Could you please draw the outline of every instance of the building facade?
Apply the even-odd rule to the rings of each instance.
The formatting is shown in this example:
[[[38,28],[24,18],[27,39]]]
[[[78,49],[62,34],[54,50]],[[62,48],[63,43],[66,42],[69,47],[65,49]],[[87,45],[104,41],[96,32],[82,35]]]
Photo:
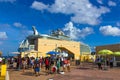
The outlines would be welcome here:
[[[21,54],[21,57],[39,57],[41,56],[46,57],[48,52],[51,51],[64,52],[68,53],[68,56],[74,59],[80,59],[80,57],[81,53],[90,54],[91,52],[90,53],[90,48],[84,44],[82,44],[79,42],[71,40],[68,36],[64,35],[64,33],[60,30],[54,31],[50,34],[52,35],[48,35],[38,34],[37,29],[36,31],[35,27],[33,27],[34,34],[32,35],[28,35],[30,36],[26,37],[26,39],[22,41],[20,45],[18,50]]]
[[[113,52],[120,52],[120,44],[112,44],[108,45],[96,46],[96,53],[97,55],[99,51],[105,49],[111,50]],[[120,56],[114,56],[115,62],[114,60],[116,66],[116,63],[119,67],[120,65]]]
[[[97,53],[101,50],[106,49],[110,50],[114,52],[118,52],[116,51],[120,52],[120,44],[112,44],[108,45],[96,46],[96,53]]]

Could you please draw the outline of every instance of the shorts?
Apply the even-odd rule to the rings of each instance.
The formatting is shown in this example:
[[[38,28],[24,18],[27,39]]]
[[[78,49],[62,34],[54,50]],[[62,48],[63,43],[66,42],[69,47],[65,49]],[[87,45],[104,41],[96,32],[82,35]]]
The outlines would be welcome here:
[[[63,67],[66,67],[67,65],[68,64],[64,64]]]
[[[36,67],[38,68],[35,68],[35,72],[40,72],[40,68]]]
[[[62,67],[64,64],[64,62],[62,60],[60,64]]]
[[[45,66],[47,71],[48,69],[49,71],[50,66],[48,65]]]
[[[70,66],[69,62],[67,65],[68,66]]]

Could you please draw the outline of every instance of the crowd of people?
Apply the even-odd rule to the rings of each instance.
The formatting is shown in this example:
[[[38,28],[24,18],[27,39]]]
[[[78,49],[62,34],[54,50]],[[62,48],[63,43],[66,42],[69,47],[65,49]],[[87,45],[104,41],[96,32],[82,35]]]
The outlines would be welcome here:
[[[107,67],[110,66],[108,67],[113,68],[113,62],[114,62],[113,58],[107,58],[100,57],[96,58],[95,64],[96,62],[98,66],[99,67],[97,68],[102,70],[102,69]]]
[[[44,70],[46,75],[52,74],[56,74],[56,73],[60,74],[63,73],[63,75],[66,71],[69,72],[71,71],[70,65],[71,67],[71,59],[68,57],[58,56],[54,57],[56,56],[45,57],[41,57],[43,56],[37,58],[31,57],[24,57],[22,58],[18,56],[19,57],[8,58],[7,60],[5,59],[1,59],[0,58],[0,62],[1,64],[1,60],[2,60],[3,63],[7,63],[8,64],[8,68],[13,69],[22,70],[24,73],[27,69],[31,69],[36,76],[39,76],[41,71],[42,73],[43,71],[41,70]],[[97,57],[96,60],[93,60],[93,64],[94,63],[98,65],[98,69],[102,70],[106,65],[108,67],[109,65],[111,69],[113,66],[113,62],[114,62],[113,58],[109,58]],[[80,62],[80,65],[82,65],[82,62]]]
[[[61,55],[61,57],[57,56],[58,57],[51,57],[53,56],[49,57],[47,57],[43,58],[42,56],[38,58],[30,57],[31,58],[27,57],[19,58],[20,57],[16,58],[12,58],[8,59],[8,62],[9,68],[17,69],[19,69],[17,70],[22,69],[24,73],[26,69],[32,69],[34,72],[36,76],[40,75],[41,70],[45,70],[46,74],[46,75],[56,73],[54,74],[58,73],[59,75],[59,73],[69,71],[70,73],[70,58],[66,57],[62,57]]]

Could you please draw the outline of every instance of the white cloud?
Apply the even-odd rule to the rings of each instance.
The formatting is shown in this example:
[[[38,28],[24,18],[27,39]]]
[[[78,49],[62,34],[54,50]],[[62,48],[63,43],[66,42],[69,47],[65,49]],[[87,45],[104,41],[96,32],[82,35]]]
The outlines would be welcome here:
[[[44,4],[41,2],[36,1],[34,2],[33,3],[31,7],[37,10],[47,10],[52,13],[61,13],[69,15],[71,15],[71,21],[76,22],[74,23],[86,24],[95,25],[99,23],[100,21],[100,19],[99,19],[101,15],[106,13],[110,11],[107,7],[100,6],[102,7],[98,8],[97,7],[92,5],[89,1],[90,0],[55,0],[55,3],[51,5],[47,6],[49,5]]]
[[[120,26],[120,22],[117,22],[116,25],[119,26]]]
[[[0,39],[6,39],[7,37],[7,36],[6,32],[0,32]]]
[[[18,22],[15,22],[13,25],[16,27],[22,27],[22,24]]]
[[[32,35],[33,33],[33,31],[29,30],[27,31],[26,31],[28,35]]]
[[[16,23],[12,23],[14,24],[12,25],[18,28],[23,28],[27,27],[19,22],[14,22]]]
[[[83,38],[93,33],[93,29],[88,27],[84,28],[80,30],[80,29],[74,26],[72,22],[68,22],[70,23],[67,23],[63,29],[64,32],[72,39],[76,40],[80,38]]]
[[[25,36],[25,37],[29,35],[32,35],[33,33],[33,31],[29,30],[23,30],[22,29],[21,34],[24,34],[21,36]]]
[[[112,1],[109,1],[108,4],[110,6],[116,6],[116,3]]]
[[[120,28],[116,27],[112,27],[111,25],[106,25],[108,26],[101,26],[100,29],[99,29],[102,34],[108,36],[120,36]]]
[[[0,2],[11,2],[12,3],[16,1],[17,0],[0,0]]]
[[[103,0],[98,0],[96,1],[100,4],[103,4]]]
[[[1,42],[0,40],[0,45],[3,44],[2,40]]]
[[[0,28],[10,27],[10,25],[8,24],[0,24]]]
[[[41,2],[35,1],[32,3],[31,9],[32,8],[33,8],[37,10],[41,10],[46,9],[49,7]]]

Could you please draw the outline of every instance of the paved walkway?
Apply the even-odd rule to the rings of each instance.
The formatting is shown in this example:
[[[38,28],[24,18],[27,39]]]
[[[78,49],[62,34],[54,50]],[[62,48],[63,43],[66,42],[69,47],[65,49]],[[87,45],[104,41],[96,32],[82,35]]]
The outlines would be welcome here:
[[[66,72],[63,76],[62,74],[52,75],[54,74],[50,75],[46,75],[45,72],[42,72],[40,76],[37,77],[33,75],[32,71],[30,70],[26,70],[25,72],[21,71],[10,70],[10,80],[49,80],[49,78],[52,78],[54,80],[120,80],[120,68],[116,68],[105,70],[99,70],[96,68],[91,68],[91,66],[85,65],[88,67],[85,67],[85,66],[81,68],[79,67],[72,69],[71,72]]]
[[[21,71],[23,70],[19,71],[11,70],[9,71],[10,79],[11,80],[46,80],[52,77],[54,77],[54,75],[46,75],[46,73],[44,72],[41,73],[41,75],[36,77],[33,73],[33,71],[29,70],[25,70],[25,72]]]
[[[93,69],[95,70],[89,69],[81,68],[79,69],[75,69],[70,73],[64,74],[66,75],[59,75],[53,78],[55,80],[120,80],[120,69],[110,69],[106,71],[104,70]]]

